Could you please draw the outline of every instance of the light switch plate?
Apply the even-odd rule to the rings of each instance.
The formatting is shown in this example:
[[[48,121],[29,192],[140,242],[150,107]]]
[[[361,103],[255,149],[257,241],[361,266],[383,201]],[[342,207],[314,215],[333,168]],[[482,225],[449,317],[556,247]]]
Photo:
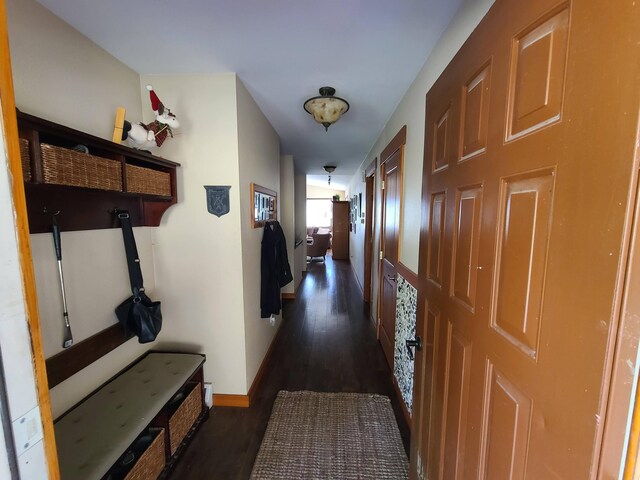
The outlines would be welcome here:
[[[39,407],[36,407],[31,410],[21,417],[15,420],[12,424],[13,433],[16,451],[16,455],[20,456],[32,446],[42,439],[43,435]]]

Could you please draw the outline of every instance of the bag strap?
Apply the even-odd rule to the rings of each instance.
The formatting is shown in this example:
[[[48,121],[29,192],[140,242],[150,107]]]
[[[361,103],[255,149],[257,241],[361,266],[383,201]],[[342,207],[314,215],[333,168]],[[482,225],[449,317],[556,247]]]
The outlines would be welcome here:
[[[129,212],[125,210],[117,210],[117,216],[120,221],[123,236],[131,288],[134,297],[139,298],[139,293],[144,291],[143,278],[140,266],[140,262],[137,250],[135,239],[132,228]]]

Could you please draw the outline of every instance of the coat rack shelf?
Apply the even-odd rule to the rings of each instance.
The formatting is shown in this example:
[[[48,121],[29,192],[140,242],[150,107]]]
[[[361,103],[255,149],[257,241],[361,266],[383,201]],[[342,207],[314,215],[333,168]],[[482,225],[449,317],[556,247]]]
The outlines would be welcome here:
[[[176,171],[180,164],[91,135],[18,111],[17,115],[25,181],[25,187],[30,233],[48,233],[51,228],[51,214],[59,211],[58,223],[62,231],[120,228],[113,209],[129,210],[133,226],[158,226],[165,211],[177,202]],[[90,154],[76,153],[72,149],[78,145],[86,146]],[[59,161],[55,156],[60,153],[66,157]]]

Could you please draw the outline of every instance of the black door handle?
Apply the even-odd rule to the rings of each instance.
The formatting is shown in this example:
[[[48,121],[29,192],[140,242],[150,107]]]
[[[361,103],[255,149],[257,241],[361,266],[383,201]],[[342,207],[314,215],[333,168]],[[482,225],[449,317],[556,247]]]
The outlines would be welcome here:
[[[414,361],[414,356],[413,352],[411,348],[414,347],[417,351],[421,351],[422,349],[422,340],[420,336],[416,336],[415,339],[411,340],[409,339],[405,341],[405,342],[410,360]]]

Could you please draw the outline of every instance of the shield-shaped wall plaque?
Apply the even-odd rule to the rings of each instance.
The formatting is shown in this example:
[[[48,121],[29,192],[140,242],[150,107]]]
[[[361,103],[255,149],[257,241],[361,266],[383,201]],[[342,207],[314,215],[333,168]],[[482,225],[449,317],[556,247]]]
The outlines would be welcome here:
[[[209,186],[205,185],[207,200],[207,204],[208,212],[219,217],[220,217],[230,212],[230,206],[229,191],[232,186]]]

